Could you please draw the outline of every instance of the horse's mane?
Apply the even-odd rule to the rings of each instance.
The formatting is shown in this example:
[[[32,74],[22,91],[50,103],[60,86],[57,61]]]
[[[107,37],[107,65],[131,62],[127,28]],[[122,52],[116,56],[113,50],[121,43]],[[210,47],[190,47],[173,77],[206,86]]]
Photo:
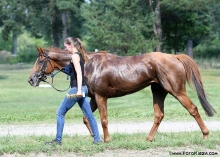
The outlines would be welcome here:
[[[46,50],[56,52],[67,52],[67,51],[55,46],[51,46],[51,47],[46,48]],[[109,52],[105,51],[99,51],[97,52],[86,52],[89,53],[103,53],[104,54]]]
[[[95,52],[98,53],[109,53],[106,51],[97,51],[99,52]]]
[[[99,54],[97,53],[103,54],[107,54],[109,52],[105,51],[98,51],[96,52],[87,52],[87,54]]]
[[[66,52],[67,54],[67,51],[60,48],[58,47],[52,46],[47,48],[46,49],[46,50],[56,52]]]

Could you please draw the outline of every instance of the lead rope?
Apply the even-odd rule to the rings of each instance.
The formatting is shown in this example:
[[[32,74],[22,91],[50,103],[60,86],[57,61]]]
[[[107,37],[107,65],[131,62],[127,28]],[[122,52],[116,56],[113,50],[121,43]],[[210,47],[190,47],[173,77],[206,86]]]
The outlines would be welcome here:
[[[70,87],[70,86],[65,90],[60,90],[54,87],[53,84],[53,78],[60,72],[66,68],[61,68],[61,69],[56,72],[57,73],[51,74],[52,82],[52,83],[47,82],[49,81],[43,80],[41,81],[48,83],[50,86],[51,84],[51,88],[52,87],[56,90],[60,92],[64,92],[68,90]],[[68,81],[68,77],[67,75],[67,79]]]

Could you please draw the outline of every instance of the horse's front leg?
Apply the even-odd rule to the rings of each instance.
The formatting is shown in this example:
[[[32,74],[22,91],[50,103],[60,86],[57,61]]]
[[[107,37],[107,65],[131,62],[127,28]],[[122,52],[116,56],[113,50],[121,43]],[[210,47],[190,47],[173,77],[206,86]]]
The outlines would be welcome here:
[[[110,140],[110,138],[108,130],[108,123],[107,108],[107,98],[105,97],[103,97],[97,94],[95,94],[95,98],[98,108],[100,116],[102,128],[103,128],[104,140],[104,142],[109,142]]]
[[[90,104],[92,112],[94,112],[97,108],[97,104],[94,97],[93,96],[90,100]],[[89,131],[91,136],[93,136],[93,133],[91,128],[89,122],[85,116],[83,116],[83,122],[86,126]]]

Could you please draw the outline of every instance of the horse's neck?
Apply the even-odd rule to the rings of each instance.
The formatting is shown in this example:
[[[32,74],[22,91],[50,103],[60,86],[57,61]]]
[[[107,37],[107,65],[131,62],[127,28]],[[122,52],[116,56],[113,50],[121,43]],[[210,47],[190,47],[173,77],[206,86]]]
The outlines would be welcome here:
[[[66,66],[70,62],[71,58],[72,55],[67,53],[57,52],[50,52],[50,56],[52,60],[56,63],[59,68],[62,67]]]

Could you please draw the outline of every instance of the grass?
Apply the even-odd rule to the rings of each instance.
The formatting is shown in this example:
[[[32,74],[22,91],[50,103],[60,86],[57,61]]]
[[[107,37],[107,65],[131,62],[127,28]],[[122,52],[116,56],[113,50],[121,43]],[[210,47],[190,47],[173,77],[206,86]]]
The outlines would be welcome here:
[[[91,144],[92,139],[88,136],[64,136],[64,143],[62,147],[45,147],[44,141],[53,139],[53,137],[45,136],[29,136],[25,137],[19,136],[8,136],[0,137],[0,156],[4,153],[15,153],[28,154],[32,152],[37,154],[43,152],[49,155],[53,154],[54,150],[57,154],[62,154],[66,152],[72,152],[79,155],[81,154],[89,156],[98,152],[102,152],[106,150],[124,149],[143,150],[161,147],[169,148],[182,147],[188,146],[194,148],[196,145],[201,152],[208,148],[220,151],[219,139],[220,131],[211,132],[208,140],[204,141],[203,142],[201,132],[169,133],[157,133],[154,141],[150,143],[145,141],[147,134],[134,134],[130,135],[122,134],[111,134],[111,142],[106,144],[97,146]],[[16,66],[4,68],[7,66],[0,65],[0,125],[7,124],[18,124],[55,123],[56,111],[66,92],[61,93],[56,91],[52,88],[31,87],[27,81],[30,73],[31,72],[30,65],[24,66],[18,70]],[[108,102],[108,113],[109,123],[125,121],[153,121],[154,115],[152,101],[152,95],[149,87],[136,93],[122,97],[109,99]],[[217,113],[214,117],[207,117],[200,104],[195,92],[187,86],[188,95],[197,106],[202,118],[207,121],[216,120],[220,120],[220,107],[219,103],[220,93],[220,69],[202,69],[201,73],[205,90],[213,107],[216,109]],[[165,114],[164,121],[194,121],[194,120],[178,101],[168,94],[165,103]],[[66,122],[82,123],[82,113],[78,105],[77,105],[66,114]],[[69,83],[66,79],[66,75],[62,74],[58,74],[54,81],[54,85],[60,89],[66,89]],[[100,124],[98,111],[95,111],[95,116]]]
[[[146,134],[140,133],[136,133],[131,135],[123,134],[116,133],[111,135],[112,139],[111,142],[99,145],[93,145],[91,136],[79,136],[75,135],[71,136],[64,135],[62,147],[58,146],[45,146],[43,143],[49,139],[52,139],[52,137],[42,136],[27,136],[29,137],[12,136],[0,137],[1,144],[0,147],[0,155],[3,155],[3,153],[8,153],[12,154],[14,153],[25,154],[27,155],[31,153],[38,154],[42,152],[48,155],[56,154],[63,155],[67,153],[73,153],[77,155],[81,155],[90,156],[100,152],[104,152],[106,150],[126,149],[129,150],[142,150],[162,148],[167,148],[167,152],[164,152],[165,154],[172,150],[175,152],[176,148],[182,147],[180,148],[188,147],[197,151],[203,151],[212,150],[216,152],[220,150],[219,139],[215,137],[220,137],[220,132],[211,132],[209,139],[204,141],[201,137],[201,132],[185,132],[181,133],[157,133],[154,142],[146,142],[145,140]]]

